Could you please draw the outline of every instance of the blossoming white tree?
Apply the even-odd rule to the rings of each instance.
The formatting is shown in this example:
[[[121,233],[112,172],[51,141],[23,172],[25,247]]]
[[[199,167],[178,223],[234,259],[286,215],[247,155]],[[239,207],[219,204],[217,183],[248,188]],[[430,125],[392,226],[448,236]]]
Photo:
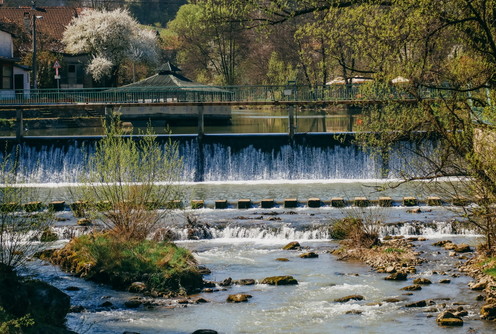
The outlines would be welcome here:
[[[127,60],[152,64],[156,62],[158,57],[156,33],[151,30],[142,29],[137,21],[131,17],[128,11],[124,9],[118,9],[111,11],[85,10],[79,17],[75,17],[65,30],[62,40],[66,47],[66,52],[73,54],[89,54],[92,58],[87,68],[87,72],[98,82],[107,76],[115,86],[117,82],[117,73],[120,65]]]

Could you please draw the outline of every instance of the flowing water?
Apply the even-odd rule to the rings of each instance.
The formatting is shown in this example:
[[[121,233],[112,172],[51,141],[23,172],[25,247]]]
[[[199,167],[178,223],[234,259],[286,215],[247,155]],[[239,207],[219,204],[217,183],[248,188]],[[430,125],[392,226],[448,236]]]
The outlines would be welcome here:
[[[403,196],[421,197],[444,194],[440,186],[419,182],[379,192],[377,188],[382,188],[399,176],[399,171],[418,167],[411,152],[417,144],[408,142],[399,143],[385,160],[360,150],[348,141],[335,140],[332,135],[301,135],[292,143],[282,136],[210,136],[200,143],[195,137],[180,138],[180,149],[185,163],[183,189],[190,199],[205,199],[207,208],[199,210],[179,211],[167,221],[179,244],[193,252],[199,263],[208,267],[213,272],[204,279],[221,281],[229,277],[236,279],[250,278],[258,280],[275,275],[292,275],[299,281],[298,286],[236,285],[224,291],[200,294],[210,303],[179,305],[169,303],[151,308],[127,309],[123,302],[136,295],[116,291],[63,273],[55,267],[34,261],[27,266],[25,274],[41,278],[64,290],[69,286],[78,287],[79,291],[67,291],[74,305],[82,305],[87,311],[68,315],[68,327],[82,333],[121,333],[125,331],[144,333],[191,333],[198,328],[209,328],[224,333],[392,333],[412,331],[416,333],[467,333],[471,327],[474,333],[488,333],[496,331],[496,324],[477,320],[476,293],[465,288],[471,278],[458,274],[456,269],[459,259],[447,256],[447,251],[430,246],[434,240],[449,238],[456,242],[478,243],[476,233],[465,225],[453,222],[459,219],[460,211],[454,206],[431,207],[421,204],[421,213],[409,213],[399,202]],[[382,274],[374,273],[367,265],[340,261],[328,252],[339,245],[329,237],[329,226],[333,220],[350,215],[382,221],[381,235],[423,235],[430,240],[416,243],[418,249],[428,261],[418,267],[418,274],[410,275],[408,282],[385,281]],[[76,200],[68,196],[69,188],[78,182],[87,153],[92,153],[92,144],[70,141],[62,144],[23,145],[19,160],[30,186],[38,188],[50,199]],[[367,196],[374,198],[386,195],[391,196],[396,200],[393,208],[333,208],[327,205],[318,209],[308,208],[303,202],[310,197],[318,197],[326,201],[333,197]],[[469,312],[463,328],[446,329],[437,326],[430,308],[442,309],[443,302],[449,308],[460,302]],[[275,208],[239,210],[234,208],[237,200],[241,198],[282,200],[290,197],[300,199],[303,203],[296,209]],[[315,259],[300,259],[299,252],[281,251],[282,245],[295,240],[320,255]],[[58,214],[68,221],[58,223],[56,230],[64,238],[79,233],[74,231],[75,220],[68,211]],[[435,283],[407,296],[400,289],[417,277],[427,277]],[[226,303],[227,295],[239,292],[253,295],[248,303],[236,304]],[[335,303],[334,299],[352,294],[362,294],[366,300]],[[405,304],[424,299],[433,300],[433,305],[421,308],[406,308]],[[230,208],[225,210],[211,209],[216,198],[230,200]],[[186,214],[202,223],[193,229],[184,224]],[[424,148],[435,151],[436,144],[433,140]],[[450,278],[452,283],[444,285],[437,282],[443,278]],[[459,180],[446,180],[445,185],[459,185]],[[385,298],[399,298],[398,302],[386,302]],[[101,306],[104,301],[111,301],[112,307]],[[274,261],[281,257],[289,258],[288,262]]]

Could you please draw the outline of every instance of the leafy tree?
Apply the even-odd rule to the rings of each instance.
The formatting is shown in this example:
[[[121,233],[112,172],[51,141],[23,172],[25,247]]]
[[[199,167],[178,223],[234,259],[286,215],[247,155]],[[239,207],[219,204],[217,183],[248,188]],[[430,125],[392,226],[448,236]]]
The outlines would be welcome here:
[[[233,85],[239,81],[239,65],[243,58],[246,50],[242,32],[239,24],[235,22],[236,12],[230,11],[231,7],[226,7],[219,5],[214,1],[203,1],[196,4],[187,4],[180,8],[175,19],[168,24],[169,38],[175,39],[179,49],[177,57],[184,69],[189,70],[197,76],[204,75],[207,70],[210,82]]]
[[[281,60],[277,52],[273,52],[270,58],[268,65],[267,79],[266,83],[270,85],[283,85],[287,84],[288,80],[296,80],[297,72],[295,68],[290,64],[288,64]]]
[[[177,144],[170,142],[162,147],[156,140],[156,136],[149,131],[139,138],[125,137],[117,119],[110,123],[105,137],[97,144],[96,151],[89,159],[88,171],[82,182],[84,186],[74,189],[75,195],[85,203],[86,211],[90,218],[97,219],[110,229],[115,236],[123,239],[141,240],[145,239],[157,224],[169,214],[169,210],[172,206],[171,200],[181,199],[178,188],[174,183],[178,181],[182,170],[182,161],[179,156]]]
[[[156,35],[154,31],[140,28],[139,24],[129,14],[127,10],[117,9],[112,11],[86,10],[78,17],[74,18],[64,33],[63,42],[66,46],[66,52],[73,54],[89,53],[92,57],[87,69],[95,80],[99,81],[105,78],[110,78],[112,85],[117,85],[119,67],[127,60],[150,64],[154,64],[158,59]]]

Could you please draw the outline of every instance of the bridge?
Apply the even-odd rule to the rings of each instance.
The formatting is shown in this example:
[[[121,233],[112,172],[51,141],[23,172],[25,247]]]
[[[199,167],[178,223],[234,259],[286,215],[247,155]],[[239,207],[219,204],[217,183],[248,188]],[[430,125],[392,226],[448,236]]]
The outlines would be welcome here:
[[[0,95],[0,117],[15,113],[16,140],[20,141],[25,137],[23,120],[25,111],[31,110],[40,117],[45,117],[52,111],[62,110],[65,117],[73,117],[80,110],[99,117],[111,114],[114,109],[119,108],[123,117],[132,114],[137,118],[148,119],[149,114],[143,114],[144,109],[153,110],[153,116],[160,117],[174,109],[176,113],[188,115],[198,120],[197,134],[201,137],[205,132],[204,115],[220,114],[224,112],[230,118],[230,106],[282,106],[288,109],[288,134],[292,138],[296,132],[295,109],[299,106],[314,106],[320,108],[332,105],[355,105],[376,104],[394,100],[411,104],[417,100],[400,87],[391,86],[387,89],[372,91],[363,85],[326,85],[322,86],[284,85],[258,85],[256,86],[212,86],[162,87],[131,87],[76,89],[45,89],[29,90]],[[441,97],[442,91],[431,89],[425,89],[420,93],[423,99],[435,99]]]
[[[113,106],[140,105],[156,106],[165,105],[284,105],[341,104],[362,104],[379,103],[388,100],[400,100],[406,102],[414,101],[413,97],[405,92],[393,87],[387,91],[365,92],[363,86],[357,85],[340,85],[310,86],[294,85],[274,86],[261,85],[257,86],[207,86],[180,88],[157,87],[135,88],[120,87],[116,88],[66,89],[43,89],[23,91],[7,96],[0,97],[0,110],[19,107],[24,109],[45,107],[62,108],[90,105],[97,106]],[[440,92],[432,89],[425,89],[422,93],[422,98],[435,98],[440,96]]]

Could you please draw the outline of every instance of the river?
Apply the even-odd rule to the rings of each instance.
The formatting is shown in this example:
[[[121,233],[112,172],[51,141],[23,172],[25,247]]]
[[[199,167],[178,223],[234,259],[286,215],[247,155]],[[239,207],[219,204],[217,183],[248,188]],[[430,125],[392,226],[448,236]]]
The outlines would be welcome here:
[[[45,280],[67,292],[71,297],[72,304],[83,306],[85,312],[68,314],[68,327],[80,333],[122,333],[126,330],[141,333],[190,333],[201,328],[209,328],[225,334],[238,333],[420,333],[488,333],[496,331],[496,324],[478,320],[479,302],[474,301],[478,293],[466,289],[469,278],[457,272],[458,257],[448,257],[447,251],[431,246],[434,241],[447,238],[476,245],[480,238],[470,227],[454,222],[460,219],[460,209],[448,204],[434,208],[421,203],[419,213],[411,213],[400,203],[403,196],[413,196],[423,200],[430,195],[446,196],[445,188],[463,189],[463,181],[451,178],[440,183],[417,182],[392,188],[386,186],[397,181],[401,171],[417,167],[411,152],[416,143],[404,142],[395,147],[387,161],[362,151],[347,140],[336,139],[333,134],[319,134],[298,135],[292,143],[283,135],[209,135],[201,142],[190,136],[180,138],[180,150],[184,160],[183,182],[178,185],[184,190],[186,211],[178,210],[164,223],[172,229],[178,238],[178,244],[191,250],[199,263],[208,267],[212,273],[206,276],[206,280],[221,281],[227,278],[262,280],[266,276],[293,275],[299,282],[297,286],[235,285],[224,291],[199,294],[209,303],[181,305],[165,300],[162,306],[127,309],[123,302],[137,295],[118,291],[71,276],[54,267],[38,261],[31,261],[23,273]],[[328,252],[339,245],[329,237],[329,225],[336,219],[351,215],[382,222],[381,235],[422,235],[428,240],[415,242],[417,248],[426,260],[406,282],[384,281],[384,275],[371,270],[367,265],[340,261]],[[29,186],[39,189],[48,200],[77,200],[70,197],[70,188],[77,185],[87,153],[83,148],[92,147],[71,139],[63,143],[22,145],[20,160]],[[372,200],[384,195],[393,197],[393,208],[382,208],[375,205],[368,208],[347,207],[335,208],[326,203],[323,208],[307,208],[306,199],[316,197],[328,202],[332,197],[343,197],[350,200],[356,196],[366,196]],[[462,328],[440,328],[434,318],[440,310],[461,305],[470,312]],[[307,249],[319,253],[316,259],[299,259],[299,252],[280,250],[283,245],[296,239]],[[262,209],[255,203],[251,209],[236,209],[236,201],[247,197],[255,202],[265,198],[276,199],[276,208]],[[69,210],[57,214],[61,217],[56,229],[61,236],[67,236],[76,222]],[[409,295],[400,289],[417,277],[427,277],[435,283]],[[203,224],[192,236],[199,240],[187,240],[188,228],[184,223],[186,214]],[[239,292],[253,295],[248,303],[234,304],[226,302],[227,295]],[[271,132],[286,132],[283,115],[279,118],[271,118]],[[296,198],[301,202],[297,208],[285,210],[280,203],[284,198]],[[365,300],[336,303],[334,299],[352,294],[362,294]],[[205,199],[206,208],[194,211],[188,208],[190,199]],[[405,304],[425,299],[432,300],[432,305],[420,308],[406,308]],[[219,199],[229,200],[229,209],[213,210],[213,202]],[[258,112],[242,111],[247,117],[251,112],[254,120],[264,119]],[[432,140],[425,149],[435,151],[436,143]],[[440,279],[451,279],[451,284],[439,284]],[[386,298],[398,298],[398,302],[386,302]],[[307,124],[325,124],[313,119]],[[287,262],[274,261],[282,257],[289,258]],[[110,302],[112,306],[101,306],[105,302]]]

